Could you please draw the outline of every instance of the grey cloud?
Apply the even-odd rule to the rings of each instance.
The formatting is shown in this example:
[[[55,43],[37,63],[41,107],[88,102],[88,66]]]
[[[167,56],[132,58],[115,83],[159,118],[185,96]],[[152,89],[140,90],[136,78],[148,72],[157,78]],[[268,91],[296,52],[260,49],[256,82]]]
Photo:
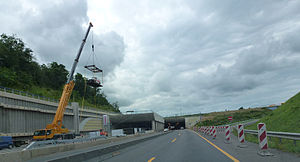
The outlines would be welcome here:
[[[158,3],[154,1],[137,1],[112,1],[111,11],[117,19],[115,30],[104,34],[94,34],[95,51],[97,56],[96,64],[104,69],[106,75],[104,91],[111,101],[119,101],[122,110],[131,109],[152,109],[164,115],[178,114],[180,110],[187,112],[206,112],[237,108],[241,106],[259,106],[282,102],[300,89],[299,84],[300,59],[299,54],[300,48],[299,1],[239,1],[235,0],[227,1],[198,1],[194,0],[182,1],[165,1]],[[87,11],[89,10],[85,1],[62,1],[45,4],[40,1],[32,1],[37,9],[25,10],[23,5],[17,4],[2,4],[6,10],[1,10],[0,13],[4,13],[8,16],[0,16],[0,19],[18,25],[1,26],[0,29],[20,35],[43,61],[57,61],[70,65],[78,49],[86,28],[81,26],[88,23]],[[85,65],[91,52],[91,37],[89,37],[79,65],[81,67]],[[15,7],[19,7],[21,12],[14,12],[7,14]],[[85,73],[82,68],[78,68],[78,72]]]
[[[288,2],[269,3],[265,2],[242,2],[232,1],[228,2],[210,1],[190,1],[187,4],[183,3],[181,5],[189,6],[192,15],[187,15],[183,14],[167,24],[166,28],[161,29],[157,28],[152,29],[146,34],[142,36],[143,55],[140,60],[145,65],[141,68],[145,71],[154,71],[150,81],[149,90],[145,94],[143,102],[137,101],[143,108],[147,107],[156,109],[166,114],[166,111],[154,107],[164,107],[174,113],[178,113],[178,108],[184,106],[186,110],[197,111],[201,111],[223,110],[226,108],[232,108],[247,104],[253,106],[261,104],[270,104],[279,101],[272,100],[265,96],[258,99],[254,96],[261,96],[256,93],[272,96],[269,86],[273,86],[273,91],[278,93],[281,77],[290,77],[294,75],[293,69],[300,69],[296,62],[300,62],[297,56],[297,36],[296,31],[300,28],[287,25],[286,23],[293,21],[300,15],[296,13],[298,7],[294,7]],[[150,102],[144,101],[150,98],[155,94],[161,96],[169,96],[167,99],[163,98]],[[198,68],[203,68],[216,65],[216,69],[208,69],[208,75],[197,71]],[[284,3],[288,3],[288,9],[277,11]],[[204,22],[201,20],[209,15],[212,15],[210,22]],[[161,66],[153,67],[159,63],[164,65],[162,69]],[[281,30],[295,28],[297,28],[291,31]],[[280,38],[276,38],[279,33]],[[145,83],[143,86],[148,87]],[[173,96],[169,94],[177,94]],[[162,74],[166,76],[157,75]]]
[[[109,73],[110,72],[123,61],[124,57],[125,45],[122,37],[115,32],[110,32],[105,34],[97,36],[97,38],[95,41],[96,60],[97,60],[100,65],[103,69],[105,73]]]

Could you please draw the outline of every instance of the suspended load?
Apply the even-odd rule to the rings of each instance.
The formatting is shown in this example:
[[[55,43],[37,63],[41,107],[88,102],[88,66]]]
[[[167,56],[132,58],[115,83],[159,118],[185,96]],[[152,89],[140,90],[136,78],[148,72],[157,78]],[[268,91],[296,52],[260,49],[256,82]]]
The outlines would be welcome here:
[[[96,58],[95,53],[93,39],[93,34],[92,37],[92,55],[91,53],[93,60],[92,59],[93,63],[93,64],[87,65],[83,67],[85,68],[92,72],[93,73],[93,77],[90,79],[88,79],[87,84],[88,85],[95,88],[102,87],[103,87],[102,82],[103,84],[103,70],[102,70],[95,65],[94,63],[95,61],[95,56]],[[102,81],[101,81],[94,76],[97,73],[101,73],[102,75]]]
[[[102,83],[103,81],[103,70],[99,69],[94,63],[95,55],[94,42],[92,45],[93,64],[91,65],[87,65],[83,67],[85,68],[92,72],[94,76],[97,72],[98,73],[101,73],[102,75]],[[87,85],[88,85],[95,88],[102,87],[103,87],[103,86],[100,80],[97,79],[97,77],[93,76],[92,78],[87,81]]]
[[[97,77],[93,77],[90,79],[88,79],[87,84],[88,85],[95,88],[102,87],[103,87],[103,86],[100,80],[97,79]],[[97,73],[102,73],[102,78],[103,76],[103,71],[94,65],[85,65],[87,66],[83,66],[94,74]]]
[[[103,87],[100,80],[99,80],[95,77],[93,77],[87,81],[87,85],[88,85],[95,88],[102,87]]]

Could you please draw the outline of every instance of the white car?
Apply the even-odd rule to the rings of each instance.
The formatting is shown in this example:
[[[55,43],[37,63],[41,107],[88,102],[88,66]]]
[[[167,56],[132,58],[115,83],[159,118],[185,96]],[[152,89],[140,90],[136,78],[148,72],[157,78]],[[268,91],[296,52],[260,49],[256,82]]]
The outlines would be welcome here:
[[[165,128],[164,131],[165,132],[169,131],[169,129],[167,128]]]

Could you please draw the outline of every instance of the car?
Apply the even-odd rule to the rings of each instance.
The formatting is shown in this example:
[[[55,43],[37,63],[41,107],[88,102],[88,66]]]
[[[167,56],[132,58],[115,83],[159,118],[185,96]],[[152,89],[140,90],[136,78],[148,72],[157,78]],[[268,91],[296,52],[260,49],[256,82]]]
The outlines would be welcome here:
[[[185,129],[183,128],[185,127],[180,127],[181,130]]]
[[[164,131],[165,132],[169,131],[169,129],[167,128],[165,128]]]
[[[0,149],[5,148],[7,148],[12,149],[13,147],[13,141],[11,136],[0,136]]]

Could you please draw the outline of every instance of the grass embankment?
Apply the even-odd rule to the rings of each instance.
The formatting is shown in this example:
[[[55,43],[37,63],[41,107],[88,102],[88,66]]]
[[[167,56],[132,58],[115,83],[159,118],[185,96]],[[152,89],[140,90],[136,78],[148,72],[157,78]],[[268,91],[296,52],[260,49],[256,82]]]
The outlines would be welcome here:
[[[197,126],[204,126],[223,125],[251,119],[258,119],[262,117],[271,113],[271,110],[264,108],[250,108],[248,109],[244,109],[232,111],[219,112],[215,112],[203,115],[203,120],[199,123],[197,123]],[[232,116],[233,118],[232,122],[228,121],[228,116]]]
[[[300,133],[300,93],[298,93],[287,101],[287,102],[283,104],[277,109],[273,111],[268,115],[264,117],[258,122],[252,125],[246,127],[246,129],[258,130],[257,129],[257,124],[260,122],[265,123],[267,128],[267,131],[288,132]],[[286,139],[281,139],[281,143],[279,138],[276,138],[272,137],[272,138],[268,140],[269,147],[274,148],[276,148],[285,151],[297,153],[299,154],[300,152],[300,143],[298,140],[296,146],[295,147],[294,142],[295,141]],[[249,141],[254,142],[258,142],[257,136],[256,136],[248,134],[246,136],[246,140]]]
[[[42,96],[53,99],[58,100],[59,100],[59,99],[61,95],[62,91],[55,90],[48,88],[44,88],[36,86],[32,86],[29,90],[30,93],[37,95]]]

